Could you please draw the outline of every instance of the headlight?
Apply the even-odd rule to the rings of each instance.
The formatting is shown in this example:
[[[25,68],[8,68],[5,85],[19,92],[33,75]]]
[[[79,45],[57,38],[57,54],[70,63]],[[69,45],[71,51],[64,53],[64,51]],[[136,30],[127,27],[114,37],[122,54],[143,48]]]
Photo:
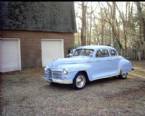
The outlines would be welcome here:
[[[47,71],[47,67],[46,68],[45,66],[44,71]]]
[[[63,74],[67,75],[68,73],[69,72],[65,69],[63,69]]]

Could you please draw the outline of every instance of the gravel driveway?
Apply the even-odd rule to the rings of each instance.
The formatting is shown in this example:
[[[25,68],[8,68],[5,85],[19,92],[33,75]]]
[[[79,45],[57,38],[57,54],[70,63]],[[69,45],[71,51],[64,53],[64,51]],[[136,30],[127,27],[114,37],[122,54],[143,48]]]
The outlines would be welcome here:
[[[96,81],[91,83],[85,88],[82,90],[77,91],[72,89],[69,85],[60,85],[59,84],[49,85],[42,77],[43,73],[42,69],[28,69],[21,72],[16,72],[2,75],[0,79],[0,108],[2,116],[145,116],[145,67],[142,67],[142,63],[135,63],[135,68],[136,70],[131,73],[128,78],[124,80],[116,78],[105,79]]]

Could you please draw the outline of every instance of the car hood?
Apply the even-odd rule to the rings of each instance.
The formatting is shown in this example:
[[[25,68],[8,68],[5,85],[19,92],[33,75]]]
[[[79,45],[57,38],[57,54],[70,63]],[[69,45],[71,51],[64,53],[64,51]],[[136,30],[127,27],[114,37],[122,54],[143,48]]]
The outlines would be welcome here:
[[[74,56],[76,57],[64,58],[58,59],[52,62],[51,63],[51,67],[52,67],[56,68],[57,66],[71,64],[76,64],[85,63],[90,61],[90,57],[84,56]]]

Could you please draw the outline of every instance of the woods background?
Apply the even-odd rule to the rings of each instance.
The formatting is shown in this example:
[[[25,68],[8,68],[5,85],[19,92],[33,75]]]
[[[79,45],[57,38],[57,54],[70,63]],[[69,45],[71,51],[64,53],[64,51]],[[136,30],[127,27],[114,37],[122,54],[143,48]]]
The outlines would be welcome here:
[[[145,58],[145,2],[75,2],[75,8],[76,16],[77,28],[78,32],[75,35],[75,47],[82,45],[98,44],[101,45],[110,45],[114,47],[118,50],[120,54],[130,59],[135,60],[144,60]]]

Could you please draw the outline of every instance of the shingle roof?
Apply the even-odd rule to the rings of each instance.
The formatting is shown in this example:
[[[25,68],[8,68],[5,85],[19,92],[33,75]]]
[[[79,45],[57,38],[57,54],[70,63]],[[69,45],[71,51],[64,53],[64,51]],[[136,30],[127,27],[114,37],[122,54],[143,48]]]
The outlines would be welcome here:
[[[76,32],[76,25],[74,7],[74,3],[72,2],[0,2],[0,29],[19,30],[41,31],[56,32]]]

